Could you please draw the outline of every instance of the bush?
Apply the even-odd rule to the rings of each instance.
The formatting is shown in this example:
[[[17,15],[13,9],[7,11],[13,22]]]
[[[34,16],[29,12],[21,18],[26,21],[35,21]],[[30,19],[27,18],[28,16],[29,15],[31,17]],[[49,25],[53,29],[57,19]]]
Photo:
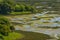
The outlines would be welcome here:
[[[7,36],[12,29],[10,29],[11,25],[8,19],[3,17],[0,17],[0,34],[1,34],[5,36]],[[14,28],[13,25],[12,28]]]

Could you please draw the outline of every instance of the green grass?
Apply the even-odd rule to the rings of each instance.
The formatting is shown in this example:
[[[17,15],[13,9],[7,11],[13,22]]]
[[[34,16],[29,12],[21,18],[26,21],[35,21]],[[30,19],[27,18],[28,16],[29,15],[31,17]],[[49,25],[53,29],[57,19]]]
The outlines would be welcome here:
[[[19,39],[24,37],[22,34],[14,32],[11,33],[10,32],[8,36],[3,36],[3,39],[6,40],[14,40]]]
[[[4,36],[4,40],[14,40],[25,37],[23,35],[19,33],[13,32],[14,33],[10,33],[9,36]]]

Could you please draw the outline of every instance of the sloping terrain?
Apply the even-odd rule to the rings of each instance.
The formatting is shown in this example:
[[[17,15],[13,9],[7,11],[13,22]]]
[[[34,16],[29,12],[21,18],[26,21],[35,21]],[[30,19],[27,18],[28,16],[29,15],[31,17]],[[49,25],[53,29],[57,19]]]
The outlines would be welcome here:
[[[48,35],[40,33],[31,32],[21,31],[16,31],[18,32],[25,35],[25,37],[21,39],[16,39],[19,40],[45,40],[50,39],[52,38]]]

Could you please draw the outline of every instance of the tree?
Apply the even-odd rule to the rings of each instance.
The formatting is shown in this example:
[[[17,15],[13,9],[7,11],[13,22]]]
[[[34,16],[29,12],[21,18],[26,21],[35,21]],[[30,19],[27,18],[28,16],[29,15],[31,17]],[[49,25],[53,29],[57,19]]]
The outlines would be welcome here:
[[[0,14],[7,14],[11,13],[11,7],[6,1],[2,1],[4,2],[0,3]]]

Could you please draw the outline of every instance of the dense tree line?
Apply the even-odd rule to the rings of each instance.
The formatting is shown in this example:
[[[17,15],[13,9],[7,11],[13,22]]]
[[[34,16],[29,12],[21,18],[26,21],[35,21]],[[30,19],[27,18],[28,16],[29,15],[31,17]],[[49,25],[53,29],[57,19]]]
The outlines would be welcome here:
[[[18,3],[7,0],[2,0],[4,1],[0,2],[0,14],[10,14],[12,12],[27,12],[25,11],[30,12],[34,12],[35,10],[35,8],[34,7],[29,5],[23,4]]]

